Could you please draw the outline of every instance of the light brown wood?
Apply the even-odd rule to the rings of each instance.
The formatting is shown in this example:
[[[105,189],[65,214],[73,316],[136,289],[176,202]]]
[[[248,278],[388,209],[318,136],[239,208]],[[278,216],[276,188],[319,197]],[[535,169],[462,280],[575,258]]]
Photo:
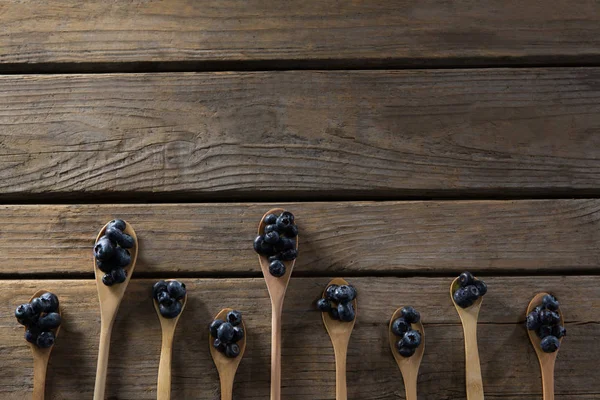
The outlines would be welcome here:
[[[392,325],[395,319],[401,317],[402,306],[393,313],[389,326],[389,336],[390,348],[394,358],[401,372],[404,383],[406,395],[406,400],[417,400],[417,388],[419,369],[424,354],[425,342],[425,336],[422,321],[415,324],[411,324],[412,329],[419,331],[421,335],[421,343],[412,356],[407,358],[400,355],[397,350],[396,343],[400,338],[395,335],[392,331]]]
[[[219,352],[213,345],[214,338],[209,335],[209,347],[212,358],[219,374],[221,395],[221,400],[233,400],[233,385],[236,372],[244,354],[246,347],[246,337],[248,333],[243,320],[242,321],[242,325],[244,332],[244,336],[238,343],[240,350],[240,354],[234,358],[230,358]],[[220,319],[224,320],[228,312],[234,310],[230,308],[225,308],[216,315],[214,319]]]
[[[33,357],[33,369],[34,373],[33,382],[33,400],[44,400],[45,396],[45,386],[46,382],[47,368],[51,353],[54,345],[48,348],[41,348],[31,343],[27,342],[31,350]],[[38,290],[29,300],[29,302],[47,292],[49,290]],[[56,339],[60,330],[60,326],[53,331]],[[60,303],[58,312],[62,317]]]
[[[347,355],[350,338],[355,324],[358,317],[357,298],[352,301],[356,314],[355,319],[351,322],[344,322],[332,319],[329,313],[322,313],[323,323],[331,340],[334,349],[336,370],[336,400],[347,400],[347,377],[346,371]],[[341,278],[333,278],[322,293],[324,298],[326,288],[332,285],[346,285],[349,283]]]
[[[467,400],[484,400],[484,393],[480,359],[479,355],[477,333],[477,326],[479,313],[483,299],[483,296],[478,299],[470,306],[466,308],[462,308],[454,302],[453,293],[459,287],[458,278],[455,278],[450,286],[450,297],[460,317],[463,328],[464,335],[465,357],[466,388]]]
[[[487,197],[600,196],[599,131],[600,89],[597,84],[600,68],[538,68],[528,69],[403,70],[399,71],[302,71],[242,73],[54,75],[0,76],[0,199],[5,203],[26,202],[123,201],[152,202],[324,200]]]
[[[554,372],[556,359],[558,354],[558,350],[552,353],[546,353],[542,351],[540,345],[541,341],[534,331],[528,330],[530,341],[537,355],[539,362],[541,371],[543,392],[543,400],[554,400]],[[526,315],[527,315],[537,306],[541,305],[543,297],[549,293],[542,292],[533,297],[527,308]],[[561,325],[564,325],[564,318],[563,313],[559,311]],[[562,345],[562,338],[559,339]]]
[[[59,3],[24,0],[0,5],[0,24],[3,28],[0,45],[3,50],[0,70],[39,69],[46,71],[107,69],[111,70],[147,68],[151,70],[218,67],[230,68],[240,61],[245,68],[346,67],[433,65],[479,65],[493,62],[507,64],[579,63],[597,61],[600,46],[599,7],[596,1],[553,1],[551,7],[539,2],[476,1],[446,2],[409,0],[390,2],[382,0],[335,2],[304,1],[291,4],[275,1],[204,0],[191,2],[183,0],[137,0],[121,2],[63,0]],[[54,68],[40,68],[58,62]]]
[[[186,295],[182,301],[182,308],[180,314],[176,317],[171,319],[163,317],[159,310],[159,306],[157,301],[153,298],[153,304],[160,322],[162,334],[162,339],[157,386],[157,400],[170,400],[171,396],[171,375],[172,353],[175,331],[178,322],[185,308],[187,300],[187,292]],[[170,280],[166,280],[168,283]]]
[[[272,318],[271,347],[271,400],[280,400],[281,396],[281,323],[283,305],[287,288],[296,260],[283,262],[286,268],[285,274],[280,277],[275,277],[270,274],[268,258],[262,255],[258,255],[259,262],[271,300]],[[263,234],[265,226],[264,218],[271,213],[279,214],[286,210],[282,208],[274,208],[265,213],[261,219],[258,228],[258,234]],[[298,249],[298,235],[295,239],[296,245],[296,249]]]
[[[93,400],[104,400],[107,373],[112,330],[117,313],[121,302],[135,268],[138,252],[138,241],[136,233],[130,224],[126,221],[126,227],[123,232],[131,236],[134,240],[135,244],[133,248],[129,249],[131,256],[131,261],[130,265],[126,267],[127,275],[126,280],[122,283],[111,286],[107,286],[102,283],[103,272],[99,270],[94,259],[94,271],[98,296],[100,304],[100,314],[101,320],[100,337],[94,394]],[[108,223],[99,232],[95,242],[104,234]]]

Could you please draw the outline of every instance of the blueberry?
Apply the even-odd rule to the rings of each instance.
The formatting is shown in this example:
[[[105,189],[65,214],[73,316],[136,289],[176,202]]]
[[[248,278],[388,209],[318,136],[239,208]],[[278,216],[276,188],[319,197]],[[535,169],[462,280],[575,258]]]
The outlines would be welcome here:
[[[131,256],[129,251],[121,247],[117,247],[116,249],[115,247],[115,254],[114,259],[115,267],[127,267],[131,262]]]
[[[317,309],[323,312],[329,312],[331,309],[331,304],[329,300],[324,298],[322,298],[318,300],[316,304]]]
[[[476,280],[474,284],[477,288],[479,292],[480,297],[485,295],[487,292],[487,286],[484,281],[480,280]]]
[[[38,297],[35,297],[30,303],[31,306],[33,310],[34,314],[38,314],[42,312],[44,307],[43,306],[42,300]]]
[[[402,347],[415,348],[417,348],[421,343],[421,337],[420,332],[411,329],[405,333],[402,339]]]
[[[135,241],[132,236],[131,236],[127,234],[123,233],[121,237],[121,240],[117,242],[121,247],[126,249],[133,248],[135,244]]]
[[[273,232],[266,233],[264,236],[264,241],[269,244],[273,245],[277,243],[279,241],[280,237],[279,238],[279,233],[275,231],[271,231]]]
[[[131,248],[134,246],[135,242],[131,236],[124,233],[120,230],[115,227],[108,227],[105,231],[105,235],[110,241],[118,243],[122,248]]]
[[[278,218],[276,214],[271,214],[273,213],[269,214],[264,218],[264,223],[268,225],[271,225],[276,224]]]
[[[286,237],[293,238],[295,238],[298,234],[298,229],[296,225],[289,225],[285,232]]]
[[[465,289],[466,289],[469,299],[474,302],[480,297],[480,293],[478,289],[475,285],[470,285],[464,288]]]
[[[39,297],[42,303],[43,307],[42,311],[47,313],[54,312],[58,311],[59,303],[58,297],[54,294],[49,292],[46,292]]]
[[[547,353],[551,353],[555,352],[559,349],[560,345],[560,341],[554,336],[550,335],[545,337],[541,340],[540,346],[543,351]]]
[[[109,273],[114,269],[118,267],[117,265],[117,261],[116,257],[113,256],[113,257],[107,260],[100,260],[96,259],[96,265],[102,272]]]
[[[464,308],[470,307],[473,303],[473,300],[470,299],[469,294],[466,288],[462,287],[460,287],[454,292],[453,297],[453,298],[455,302],[459,307]]]
[[[102,236],[96,243],[94,247],[94,257],[98,260],[106,260],[110,259],[113,255],[115,250],[114,246],[107,236]]]
[[[552,295],[548,294],[543,297],[542,302],[542,306],[548,310],[553,311],[558,311],[559,307],[559,303],[558,300]]]
[[[542,324],[546,325],[550,325],[550,326],[559,324],[560,322],[560,317],[558,313],[554,311],[546,310],[542,310],[540,313],[539,317]]]
[[[221,339],[215,338],[213,342],[213,347],[219,351],[220,352],[225,352],[226,346],[227,345],[220,340]]]
[[[181,313],[182,309],[182,305],[181,303],[177,301],[173,301],[173,303],[169,306],[161,304],[159,304],[159,310],[162,316],[166,318],[171,319],[176,317]]]
[[[290,249],[286,250],[280,254],[280,258],[285,261],[291,261],[296,259],[298,254],[297,250],[295,249]]]
[[[15,316],[19,322],[23,325],[28,325],[31,321],[33,317],[36,313],[34,312],[33,308],[30,303],[26,303],[18,306],[15,311]]]
[[[161,292],[166,292],[167,290],[167,284],[164,280],[160,280],[154,284],[153,287],[152,294],[153,292],[153,298],[157,300],[158,300],[158,294]]]
[[[285,276],[286,268],[282,261],[276,260],[269,264],[269,271],[271,275],[277,277],[282,277],[284,274]]]
[[[539,315],[540,314],[534,311],[532,311],[527,315],[526,322],[526,326],[528,330],[535,330],[539,329],[540,325],[541,325]]]
[[[124,231],[126,228],[126,222],[120,219],[114,219],[108,223],[107,228],[109,227],[113,227],[121,231]]]
[[[30,343],[36,344],[38,336],[38,331],[34,329],[26,329],[24,336],[26,341]]]
[[[107,273],[103,275],[102,280],[103,284],[107,286],[111,286],[115,283],[114,282],[112,275],[109,273]]]
[[[407,323],[411,324],[418,323],[420,320],[420,313],[414,308],[410,306],[409,306],[402,308],[401,313],[402,317],[406,320]]]
[[[54,333],[53,333],[49,331],[44,331],[39,334],[36,341],[37,346],[41,348],[47,348],[51,347],[54,343],[55,339]]]
[[[325,291],[325,298],[329,300],[335,300],[334,297],[335,292],[338,286],[336,285],[331,285],[327,287]]]
[[[242,339],[243,339],[244,335],[244,331],[242,327],[240,326],[236,326],[235,325],[234,330],[233,342],[237,342]]]
[[[271,225],[266,225],[264,229],[264,234],[266,235],[268,233],[273,232],[277,232],[277,225],[275,224],[269,224]]]
[[[346,322],[350,322],[354,320],[355,318],[355,311],[352,303],[339,303],[337,307],[338,314],[340,320]]]
[[[218,329],[224,322],[224,321],[220,319],[216,319],[210,324],[209,329],[212,337],[213,337],[217,338],[218,334],[217,333]]]
[[[225,355],[230,358],[234,358],[238,356],[240,353],[240,346],[235,343],[231,343],[226,345]]]
[[[348,285],[339,285],[335,291],[333,296],[336,301],[342,302],[346,302],[350,301],[354,299],[356,295],[356,291],[355,290],[352,286]]]
[[[180,300],[184,298],[186,295],[186,288],[185,284],[175,280],[173,280],[168,282],[167,286],[167,290],[171,297],[172,297],[176,300]]]
[[[470,272],[466,271],[459,275],[458,281],[461,287],[465,287],[473,284],[474,282],[474,277]]]
[[[402,341],[400,340],[397,344],[398,353],[402,356],[406,358],[410,357],[414,354],[416,350],[415,348],[411,348],[405,347],[401,345]]]
[[[334,320],[338,320],[340,319],[337,307],[332,307],[329,313],[330,317]]]
[[[276,223],[278,228],[281,232],[285,232],[289,226],[293,224],[294,222],[294,217],[291,213],[287,212],[283,212],[277,219]]]
[[[552,328],[552,336],[554,336],[560,339],[561,338],[565,336],[566,336],[566,328],[563,326],[557,325],[553,327]]]
[[[239,311],[235,310],[233,310],[228,312],[226,317],[226,321],[233,325],[234,327],[239,325],[242,321],[242,315]]]
[[[113,270],[112,269],[111,274],[114,283],[119,284],[125,282],[127,275],[126,271],[122,268],[117,268]]]
[[[279,243],[277,244],[281,246],[282,251],[294,249],[296,248],[296,244],[295,240],[287,238],[281,238]]]
[[[275,250],[273,246],[265,241],[263,236],[261,243],[260,244],[259,254],[261,254],[265,256],[271,256],[275,254]]]
[[[60,326],[61,322],[61,315],[55,312],[51,312],[39,318],[38,324],[39,328],[43,330],[49,330],[54,329]]]
[[[262,251],[262,245],[264,240],[262,235],[258,235],[254,240],[253,245],[255,252],[260,253],[258,254],[263,254]]]
[[[411,329],[411,325],[403,318],[398,318],[393,321],[392,326],[392,332],[397,336],[402,337],[407,331]]]
[[[226,343],[230,343],[233,338],[234,334],[234,332],[233,325],[227,322],[222,323],[217,330],[217,337],[222,341]]]
[[[169,293],[165,291],[163,292],[159,292],[157,299],[159,305],[162,305],[166,307],[170,307],[175,301],[169,294]]]
[[[536,332],[539,338],[540,337],[542,339],[547,336],[553,335],[552,334],[552,327],[545,325],[541,325]]]

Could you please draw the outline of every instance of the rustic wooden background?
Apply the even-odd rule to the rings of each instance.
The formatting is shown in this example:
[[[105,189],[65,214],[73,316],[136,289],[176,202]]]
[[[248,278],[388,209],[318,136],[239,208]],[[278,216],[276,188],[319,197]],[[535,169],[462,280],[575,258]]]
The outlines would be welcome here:
[[[322,400],[335,398],[333,349],[312,304],[331,277],[342,276],[359,288],[359,315],[350,345],[348,364],[349,399],[404,399],[404,388],[386,341],[387,321],[396,308],[410,303],[422,311],[428,341],[419,379],[420,400],[464,400],[464,354],[460,322],[447,294],[450,281],[465,268],[487,280],[490,289],[480,313],[479,338],[485,394],[488,399],[541,399],[540,371],[523,325],[527,303],[538,291],[552,291],[561,299],[568,332],[556,364],[556,391],[558,399],[583,400],[600,399],[600,246],[600,2],[591,0],[541,2],[398,0],[341,1],[205,0],[59,1],[23,0],[0,3],[0,399],[18,400],[31,396],[33,364],[12,310],[39,288],[53,290],[62,299],[65,321],[51,359],[46,390],[48,399],[90,399],[93,391],[99,328],[99,308],[93,278],[91,248],[97,231],[112,217],[126,218],[135,228],[140,240],[139,262],[116,322],[111,351],[107,392],[110,400],[155,399],[161,331],[147,291],[157,278],[177,278],[189,284],[189,300],[177,331],[173,369],[173,399],[218,399],[218,378],[208,351],[206,325],[221,308],[229,306],[243,310],[248,330],[248,348],[237,375],[234,398],[267,400],[269,391],[270,312],[268,296],[251,243],[260,217],[272,206],[282,206],[296,213],[300,230],[300,253],[283,310],[283,395],[284,399]]]

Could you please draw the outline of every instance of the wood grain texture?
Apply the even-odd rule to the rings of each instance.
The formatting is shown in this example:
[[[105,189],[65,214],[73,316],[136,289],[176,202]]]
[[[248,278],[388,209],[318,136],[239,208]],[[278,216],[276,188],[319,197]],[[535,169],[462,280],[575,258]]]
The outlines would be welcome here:
[[[600,349],[594,338],[599,336],[600,276],[572,277],[487,277],[489,291],[482,304],[479,329],[480,354],[486,398],[512,400],[541,399],[541,379],[536,357],[524,327],[525,309],[534,294],[545,290],[555,293],[561,301],[568,331],[556,363],[556,397],[581,400],[597,399],[600,394],[600,382],[594,373]],[[389,318],[398,306],[411,304],[421,312],[427,334],[427,346],[419,374],[419,399],[465,399],[463,336],[459,319],[448,295],[449,278],[362,278],[348,279],[358,290],[360,311],[348,351],[348,399],[404,399],[402,380],[389,348],[388,335]],[[236,375],[233,398],[265,400],[269,394],[270,311],[268,294],[263,279],[187,279],[188,303],[178,326],[173,351],[173,399],[218,399],[219,380],[207,347],[208,333],[206,326],[224,305],[243,311],[248,334],[247,350]],[[28,298],[40,285],[58,294],[63,305],[64,323],[50,361],[46,390],[48,399],[73,399],[92,398],[99,329],[99,309],[93,280],[61,281],[0,281],[0,304],[7,311]],[[329,400],[335,398],[335,370],[333,349],[322,324],[320,312],[311,311],[311,302],[317,299],[330,278],[292,278],[284,307],[282,397],[286,399]],[[160,346],[160,326],[150,298],[151,280],[132,280],[115,325],[108,376],[107,399],[155,399]],[[30,352],[22,338],[22,331],[9,311],[0,315],[0,351],[3,367],[0,371],[0,398],[7,400],[27,399],[31,391],[32,367]]]
[[[413,196],[496,196],[600,195],[600,68],[475,70],[211,73],[2,76],[0,80],[0,201],[108,200],[118,202],[134,198],[138,201],[275,200],[322,199],[329,195],[339,199],[396,199]]]
[[[280,206],[294,212],[300,232],[299,254],[293,275],[393,273],[397,274],[458,273],[465,269],[475,272],[495,273],[526,272],[534,274],[553,271],[597,271],[600,264],[600,199],[575,200],[396,202],[352,202],[256,204],[248,203],[241,204],[97,205],[0,206],[0,273],[16,275],[55,274],[93,274],[92,249],[98,229],[115,217],[126,219],[138,233],[140,250],[134,275],[163,274],[186,274],[230,276],[237,274],[261,276],[260,267],[252,246],[257,224],[267,210]]]
[[[440,64],[444,62],[461,65],[490,62],[515,63],[574,62],[597,61],[600,51],[600,5],[592,0],[542,2],[466,1],[452,2],[405,0],[391,2],[382,0],[334,2],[305,1],[301,2],[223,0],[219,1],[159,0],[137,0],[120,2],[64,0],[59,3],[33,0],[0,4],[0,33],[1,62],[7,70],[39,64],[61,63],[94,70],[90,64],[100,63],[117,64],[157,63],[159,68],[166,66],[181,67],[181,62],[194,62],[201,66],[207,62],[266,61],[323,61],[324,66],[329,61],[351,66],[357,63],[383,65]]]

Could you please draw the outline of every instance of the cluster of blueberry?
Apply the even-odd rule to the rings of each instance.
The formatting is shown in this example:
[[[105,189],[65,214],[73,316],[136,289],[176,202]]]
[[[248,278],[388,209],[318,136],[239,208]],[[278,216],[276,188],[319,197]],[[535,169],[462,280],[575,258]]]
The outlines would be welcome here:
[[[186,289],[185,284],[175,280],[168,281],[160,280],[153,285],[153,298],[159,303],[159,312],[163,317],[171,319],[176,317],[181,313],[183,305],[183,300],[186,295]]]
[[[269,214],[264,219],[265,227],[263,233],[255,238],[254,243],[254,250],[261,255],[268,257],[269,263],[269,271],[272,276],[279,277],[285,275],[286,269],[283,261],[291,261],[297,258],[296,239],[295,239],[298,234],[298,229],[294,222],[294,216],[291,212],[285,211],[278,216],[275,214]]]
[[[59,303],[58,297],[52,293],[47,292],[38,297],[34,298],[30,303],[21,304],[16,308],[15,315],[19,323],[26,326],[25,339],[41,348],[49,348],[54,344],[55,338],[54,330],[60,326],[61,322],[61,315],[58,313]]]
[[[401,309],[401,316],[392,322],[392,331],[399,339],[396,344],[396,347],[399,354],[404,357],[411,357],[415,352],[421,343],[421,334],[419,331],[412,329],[412,324],[417,324],[420,320],[420,315],[418,311],[412,307],[408,306]]]
[[[541,340],[540,346],[543,351],[547,353],[551,353],[555,352],[559,349],[560,345],[559,339],[566,335],[566,331],[565,327],[561,325],[559,310],[559,302],[554,296],[550,295],[543,296],[542,304],[538,306],[527,315],[526,322],[527,329],[536,331]]]
[[[122,283],[126,280],[127,274],[124,268],[128,266],[131,262],[131,255],[127,249],[132,248],[135,244],[134,240],[131,236],[124,233],[127,224],[123,220],[115,219],[110,222],[107,226],[104,236],[98,239],[94,247],[94,254],[97,266],[104,274],[101,281],[107,286]]]
[[[332,319],[347,322],[352,322],[355,318],[355,311],[352,301],[356,298],[357,294],[356,289],[351,285],[331,285],[326,288],[324,295],[325,297],[318,300],[317,303],[317,307],[320,311],[329,313]]]
[[[487,286],[484,281],[477,279],[469,272],[464,272],[459,275],[458,281],[460,286],[453,292],[453,298],[455,302],[459,307],[464,308],[470,307],[477,299],[483,296],[487,293]]]
[[[242,316],[240,312],[235,310],[227,312],[226,320],[216,319],[211,323],[209,328],[211,336],[214,338],[213,345],[219,352],[224,353],[227,357],[234,358],[240,354],[240,348],[237,342],[244,338],[244,331],[242,325]]]

